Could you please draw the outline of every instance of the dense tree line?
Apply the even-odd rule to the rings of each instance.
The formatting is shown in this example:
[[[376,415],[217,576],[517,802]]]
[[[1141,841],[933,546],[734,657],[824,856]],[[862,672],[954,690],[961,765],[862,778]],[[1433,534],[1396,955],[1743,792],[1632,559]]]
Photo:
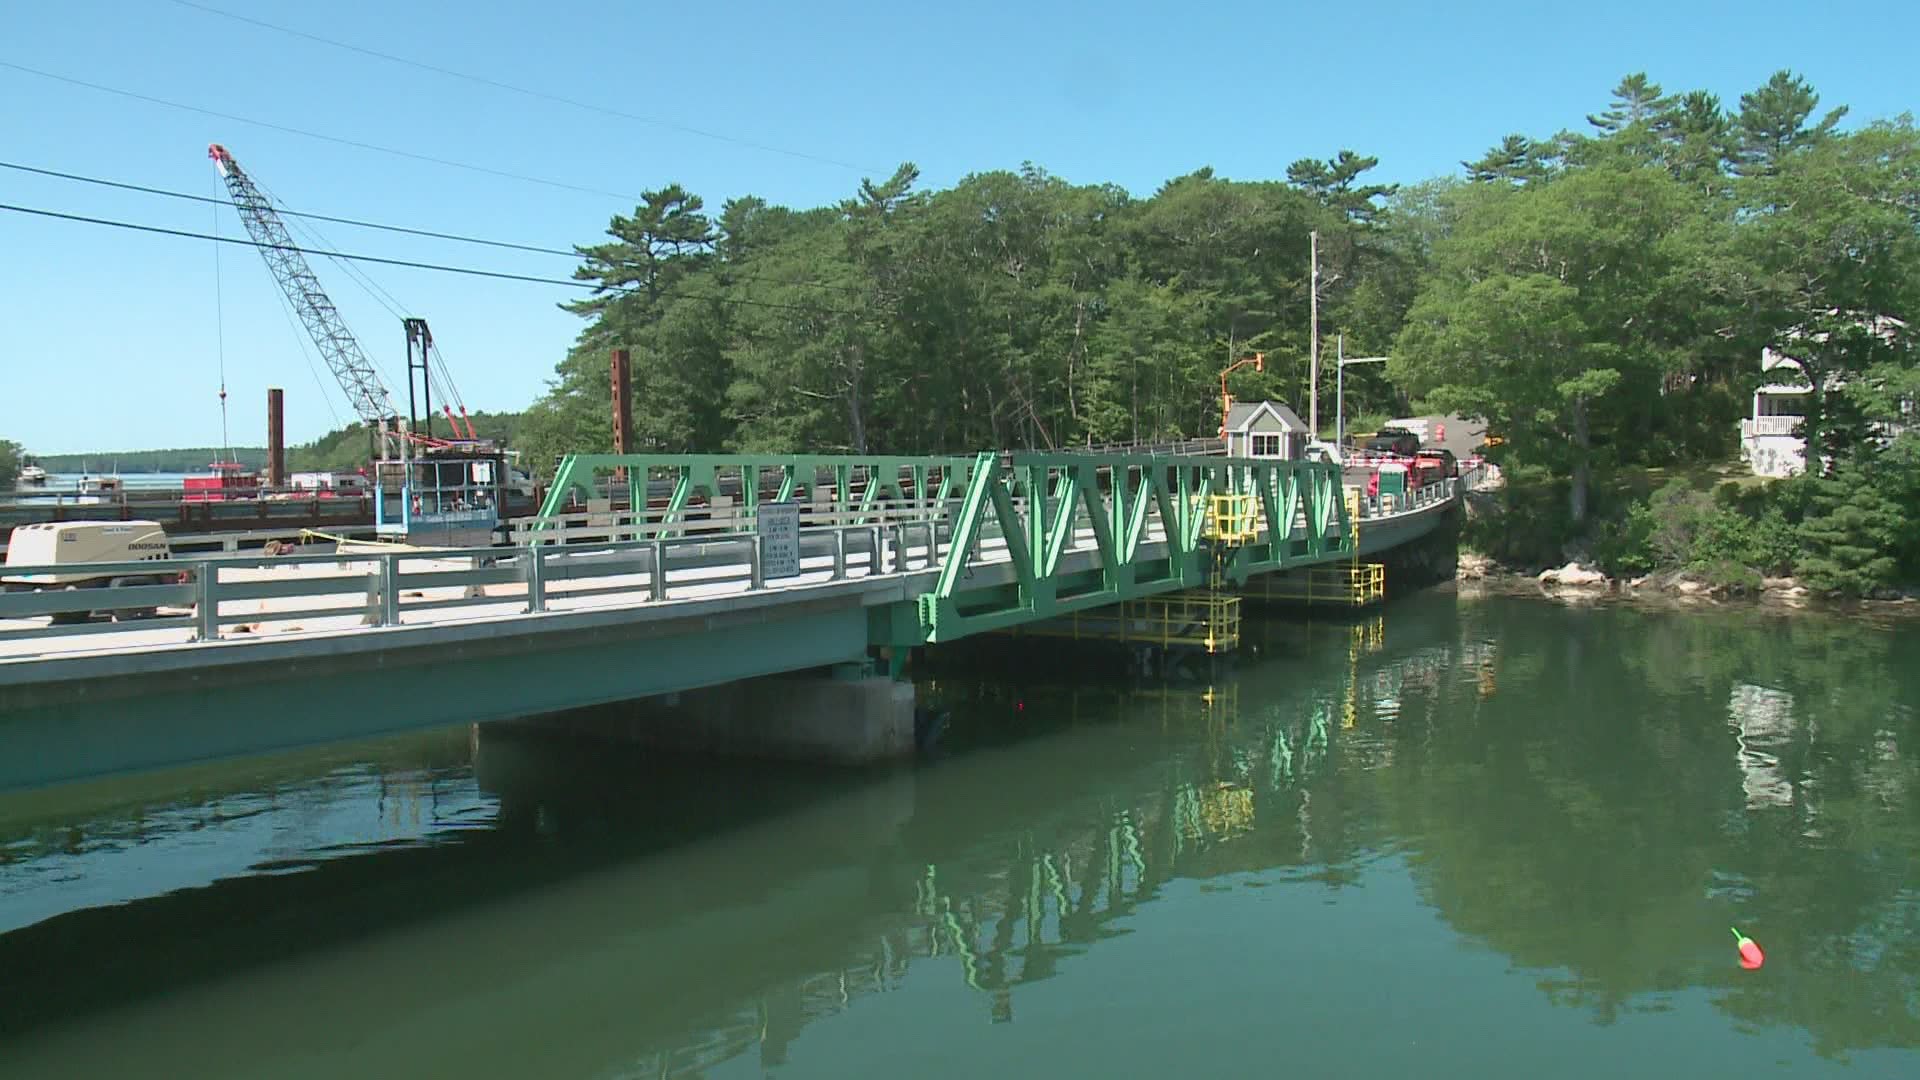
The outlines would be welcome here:
[[[1902,526],[1920,511],[1914,468],[1920,443],[1905,427],[1918,384],[1913,317],[1920,304],[1920,137],[1908,116],[1842,132],[1843,107],[1819,114],[1818,97],[1804,81],[1780,72],[1729,111],[1709,93],[1668,94],[1641,74],[1622,80],[1609,110],[1588,119],[1592,131],[1537,140],[1514,135],[1466,167],[1470,178],[1436,199],[1437,237],[1398,339],[1391,377],[1433,406],[1485,416],[1505,436],[1517,474],[1508,501],[1529,514],[1528,529],[1507,534],[1540,558],[1563,541],[1596,538],[1621,570],[1710,561],[1737,578],[1798,570],[1824,587],[1862,592],[1920,570],[1920,547]],[[1623,467],[1728,458],[1768,347],[1799,361],[1804,371],[1809,476],[1751,498],[1724,491],[1716,503],[1673,490],[1652,504],[1606,507],[1606,520],[1589,521],[1596,484]],[[1662,529],[1699,538],[1663,556],[1649,538]],[[1564,512],[1537,498],[1547,487],[1563,491]]]
[[[235,460],[253,467],[264,467],[266,456],[265,447],[187,447],[128,451],[108,451],[80,454],[34,455],[34,463],[52,473],[99,473],[115,472],[126,474],[155,473],[191,473],[205,471],[211,462]]]
[[[558,453],[609,446],[607,352],[616,345],[633,350],[634,424],[643,445],[666,450],[964,452],[993,447],[1053,447],[1207,434],[1218,429],[1217,375],[1231,360],[1260,349],[1270,357],[1266,372],[1236,374],[1235,394],[1304,401],[1307,382],[1310,232],[1320,234],[1323,336],[1345,332],[1351,348],[1384,350],[1411,299],[1419,239],[1396,232],[1393,188],[1364,182],[1376,160],[1344,151],[1329,160],[1301,160],[1282,181],[1233,182],[1205,169],[1174,179],[1144,200],[1109,185],[1077,186],[1035,167],[971,175],[946,191],[920,192],[911,164],[828,207],[792,211],[750,196],[730,200],[712,217],[699,196],[674,185],[651,192],[632,215],[614,218],[607,243],[583,248],[577,277],[597,285],[596,295],[570,307],[590,322],[527,421],[528,459],[544,464]],[[1377,370],[1354,378],[1349,406],[1385,409],[1394,399]]]

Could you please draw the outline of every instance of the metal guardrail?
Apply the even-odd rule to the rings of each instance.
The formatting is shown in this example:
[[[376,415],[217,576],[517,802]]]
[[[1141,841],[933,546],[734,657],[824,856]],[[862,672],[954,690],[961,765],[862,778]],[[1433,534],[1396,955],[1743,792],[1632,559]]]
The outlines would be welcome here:
[[[678,535],[712,535],[750,532],[757,526],[758,508],[736,505],[729,501],[678,514],[665,507],[651,507],[641,511],[609,510],[570,512],[511,520],[506,528],[512,546],[528,544],[553,545],[648,539]],[[948,518],[959,500],[950,498],[939,502],[881,500],[864,509],[837,509],[830,503],[796,501],[801,529],[921,523]]]
[[[0,593],[0,641],[186,629],[192,641],[229,640],[271,622],[287,632],[320,620],[337,620],[331,628],[384,627],[432,621],[430,613],[482,606],[529,614],[619,600],[638,603],[755,592],[783,585],[765,578],[765,539],[754,531],[755,509],[723,506],[719,515],[680,523],[688,535],[609,536],[621,530],[643,531],[630,514],[568,515],[546,521],[543,539],[573,541],[497,548],[256,556],[81,564],[93,577],[184,575],[185,581]],[[969,564],[1011,562],[1030,589],[1069,551],[1100,549],[1106,575],[1142,541],[1165,545],[1168,558],[1196,552],[1212,487],[1180,477],[1139,476],[1124,498],[1095,491],[1093,461],[1054,458],[1028,460],[1023,476],[1001,476],[967,498],[817,508],[801,532],[802,583],[939,569],[946,591],[935,602],[966,594],[958,586]],[[1195,468],[1262,494],[1261,545],[1279,538],[1294,545],[1325,532],[1326,554],[1349,547],[1332,512],[1336,496],[1308,491],[1301,479],[1330,469],[1291,473],[1217,460]],[[1361,521],[1426,511],[1479,481],[1475,471],[1400,495],[1358,501]],[[49,625],[40,619],[156,609],[155,617]],[[76,573],[76,564],[6,567],[6,577]],[[1161,469],[1186,475],[1189,465],[1116,465],[1110,475]],[[1045,529],[1030,528],[1035,490],[1047,491]],[[1237,552],[1278,564],[1288,561],[1277,540],[1269,553]],[[1168,569],[1154,588],[1195,584]],[[958,608],[960,628],[988,613]],[[1142,503],[1156,503],[1163,512],[1151,528]],[[969,529],[968,551],[954,555],[955,536]],[[1048,613],[1027,607],[1029,618],[1070,611],[1058,602]],[[986,512],[996,502],[1006,514]]]
[[[1461,492],[1472,489],[1473,482],[1479,478],[1479,470],[1473,470],[1471,474],[1463,473],[1460,477],[1444,478],[1403,494],[1387,493],[1370,496],[1363,493],[1359,496],[1358,505],[1362,522],[1418,512],[1449,501]]]
[[[1150,441],[1107,444],[1096,446],[1061,448],[1060,453],[1132,456],[1142,455],[1161,456],[1209,456],[1226,454],[1226,440],[1214,437],[1166,441]]]
[[[75,573],[78,566],[104,579],[116,575],[182,575],[186,580],[167,584],[123,584],[0,593],[0,640],[190,628],[196,642],[232,638],[228,629],[354,617],[365,627],[402,626],[421,613],[482,606],[517,607],[521,613],[541,613],[561,604],[622,595],[636,602],[661,602],[689,592],[752,592],[766,589],[763,536],[747,534],[712,537],[659,538],[568,548],[550,546],[385,553],[340,553],[251,558],[7,567],[7,577]],[[942,556],[942,530],[931,522],[816,529],[802,540],[803,576],[826,581],[934,569]],[[130,612],[162,608],[160,617],[9,628],[5,621],[101,612]],[[298,601],[290,606],[269,606],[270,601]]]

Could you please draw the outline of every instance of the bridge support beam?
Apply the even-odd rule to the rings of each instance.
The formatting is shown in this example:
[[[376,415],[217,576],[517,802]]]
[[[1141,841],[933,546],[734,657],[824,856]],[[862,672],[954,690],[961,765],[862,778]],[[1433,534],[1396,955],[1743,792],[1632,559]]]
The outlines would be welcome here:
[[[508,722],[510,728],[546,734],[617,740],[682,752],[841,764],[864,764],[903,759],[915,751],[915,695],[912,683],[866,673],[855,664],[829,674],[796,674],[751,679],[669,695]]]

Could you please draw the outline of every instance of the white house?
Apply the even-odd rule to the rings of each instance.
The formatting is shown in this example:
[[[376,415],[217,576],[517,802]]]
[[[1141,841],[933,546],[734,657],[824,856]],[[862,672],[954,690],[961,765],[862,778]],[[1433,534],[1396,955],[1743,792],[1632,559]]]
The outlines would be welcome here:
[[[1784,477],[1804,472],[1806,465],[1805,440],[1795,432],[1806,412],[1811,386],[1799,361],[1769,347],[1763,350],[1761,361],[1762,372],[1769,380],[1755,391],[1751,415],[1740,422],[1740,454],[1758,476]],[[1890,342],[1906,322],[1889,316],[1861,316],[1861,324]],[[1899,423],[1879,426],[1880,436],[1890,438],[1909,428],[1909,419]],[[1843,389],[1843,382],[1829,375],[1824,391],[1830,394]],[[1914,402],[1902,402],[1903,417],[1914,412]],[[1812,335],[1816,341],[1825,335]]]
[[[1299,460],[1311,436],[1304,421],[1285,404],[1273,401],[1233,403],[1228,412],[1226,428],[1228,456],[1272,458]]]
[[[1768,347],[1762,352],[1762,373],[1770,376],[1770,381],[1754,392],[1751,416],[1740,421],[1740,454],[1757,476],[1786,477],[1805,470],[1805,442],[1796,429],[1805,414],[1810,385],[1805,385],[1799,362]],[[1799,382],[1781,381],[1798,378]]]

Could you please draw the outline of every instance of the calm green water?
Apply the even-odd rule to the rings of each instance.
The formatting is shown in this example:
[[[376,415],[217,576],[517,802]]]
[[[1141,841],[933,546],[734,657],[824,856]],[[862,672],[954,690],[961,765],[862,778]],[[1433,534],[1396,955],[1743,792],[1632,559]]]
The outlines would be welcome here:
[[[1030,673],[944,675],[921,688],[955,713],[945,757],[883,776],[662,763],[634,753],[458,735],[395,741],[0,802],[0,1075],[185,1077],[1068,1076],[1232,1075],[1529,1077],[1920,1076],[1920,632],[1845,622],[1739,614],[1656,615],[1434,593],[1360,624],[1261,623],[1258,650],[1229,675],[1125,687]],[[1739,969],[1730,924],[1766,947],[1763,971]]]

